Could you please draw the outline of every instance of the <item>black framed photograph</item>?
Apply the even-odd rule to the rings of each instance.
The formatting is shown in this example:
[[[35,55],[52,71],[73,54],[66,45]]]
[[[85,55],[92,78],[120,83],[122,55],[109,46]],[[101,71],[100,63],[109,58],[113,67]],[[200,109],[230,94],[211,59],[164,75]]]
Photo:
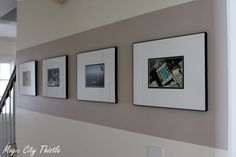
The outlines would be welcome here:
[[[32,61],[28,62],[19,64],[18,68],[19,76],[19,93],[23,95],[27,95],[36,96],[36,86],[37,82],[36,79],[37,79],[36,75],[37,71],[36,72],[37,66],[37,61]]]
[[[139,42],[133,44],[133,101],[134,105],[147,106],[181,109],[203,111],[207,111],[207,66],[206,62],[207,40],[207,32],[199,33],[192,34],[147,41]]]
[[[78,100],[102,102],[115,103],[117,102],[117,83],[116,79],[117,71],[117,63],[116,59],[117,51],[117,47],[110,47],[112,48],[107,48],[96,50],[80,53],[77,54],[77,98]]]
[[[68,97],[67,94],[67,56],[61,56],[57,57],[45,59],[42,61],[43,71],[43,96],[47,97],[62,98],[66,99]]]

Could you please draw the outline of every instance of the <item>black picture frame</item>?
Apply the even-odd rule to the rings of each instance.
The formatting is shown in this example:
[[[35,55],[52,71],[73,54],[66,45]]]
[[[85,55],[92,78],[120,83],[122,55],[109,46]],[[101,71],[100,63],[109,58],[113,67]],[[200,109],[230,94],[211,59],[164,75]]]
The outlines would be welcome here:
[[[42,77],[43,77],[42,81],[43,97],[54,98],[64,99],[68,99],[68,55],[62,55],[60,56],[52,57],[48,58],[44,58],[42,61]],[[60,69],[59,77],[60,84],[55,86],[51,85],[51,87],[48,83],[49,79],[49,70],[53,70],[51,69]]]
[[[35,60],[31,60],[33,61],[29,61],[23,62],[18,64],[18,72],[19,90],[19,94],[22,95],[33,96],[37,96],[37,85],[38,81],[37,74],[37,66],[38,62]],[[26,86],[24,85],[23,80],[23,73],[26,71],[30,72],[30,77],[31,81],[30,81],[31,83]]]
[[[200,111],[204,112],[208,111],[208,102],[207,95],[208,97],[207,70],[207,32],[199,32],[196,33],[181,35],[170,37],[144,41],[133,43],[133,104],[136,106],[141,106],[154,107],[175,109],[196,111]],[[148,68],[148,59],[153,58],[161,58],[172,57],[174,56],[184,56],[184,88],[177,89],[165,88],[149,88],[148,85],[147,80],[149,80],[148,73],[149,75]],[[190,84],[192,80],[195,85],[193,88]],[[198,92],[194,92],[194,88],[198,88]],[[196,71],[201,74],[191,74]],[[191,71],[190,67],[192,66],[195,68]],[[140,72],[138,71],[144,72],[141,74],[136,74]],[[138,78],[145,78],[145,80],[141,80]],[[164,99],[169,96],[169,100]],[[199,63],[193,60],[199,60]],[[146,74],[148,76],[141,77]],[[178,99],[174,95],[178,95]],[[137,82],[141,83],[140,86]],[[190,66],[190,63],[194,64]],[[200,79],[197,80],[198,76]],[[146,56],[143,58],[141,57]]]
[[[76,75],[76,88],[77,94],[76,99],[79,101],[99,102],[104,103],[114,103],[114,104],[118,102],[118,88],[117,69],[117,56],[118,48],[115,46],[111,46],[113,47],[108,47],[97,49],[80,52],[76,53]],[[99,98],[99,99],[93,97],[87,98],[80,97],[80,92],[79,90],[83,91],[85,87],[85,85],[79,88],[78,86],[80,86],[80,78],[85,78],[85,76],[80,76],[79,77],[80,73],[85,73],[83,70],[79,71],[80,68],[81,70],[81,66],[90,65],[103,64],[107,64],[103,62],[105,61],[98,60],[94,61],[90,61],[90,63],[86,63],[86,60],[85,61],[82,65],[80,65],[81,61],[77,58],[82,55],[85,56],[91,54],[92,54],[91,56],[98,54],[98,55],[103,53],[105,53],[101,51],[105,51],[107,50],[111,50],[111,52],[109,52],[113,54],[113,57],[109,59],[114,63],[114,66],[111,75],[113,76],[113,80],[114,84],[112,86],[113,97],[109,100],[103,98]],[[92,91],[93,90],[98,90],[100,89],[95,87],[93,88],[88,88]],[[106,85],[106,79],[108,78],[105,78],[105,87]],[[91,58],[93,58],[92,56]],[[109,67],[108,65],[107,67]],[[107,73],[107,70],[106,71]]]

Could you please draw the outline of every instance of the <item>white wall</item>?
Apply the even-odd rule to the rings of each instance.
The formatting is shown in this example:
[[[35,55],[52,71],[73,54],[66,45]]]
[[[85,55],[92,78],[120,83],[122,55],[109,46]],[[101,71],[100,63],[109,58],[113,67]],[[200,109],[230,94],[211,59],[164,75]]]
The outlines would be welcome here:
[[[160,9],[191,1],[194,0],[69,0],[63,5],[56,4],[54,0],[22,0],[18,1],[17,18],[18,23],[17,26],[17,50],[19,50],[33,46],[70,35],[81,32],[111,23],[146,13]]]
[[[147,157],[147,145],[154,146],[163,148],[164,150],[165,157],[228,157],[227,151],[203,146],[155,137],[135,133],[116,129],[97,125],[53,116],[20,109],[16,109],[16,129],[17,145],[21,150],[20,157],[26,157],[30,156],[30,153],[23,153],[23,149],[28,145],[37,150],[37,152],[34,157],[52,156],[61,157],[73,157],[71,156],[80,157]],[[61,153],[52,155],[44,154],[39,154],[40,146],[46,144],[52,147],[55,146],[60,146]]]
[[[13,60],[14,58],[15,60],[16,52],[16,43],[15,41],[7,40],[0,40],[0,62],[8,62]]]

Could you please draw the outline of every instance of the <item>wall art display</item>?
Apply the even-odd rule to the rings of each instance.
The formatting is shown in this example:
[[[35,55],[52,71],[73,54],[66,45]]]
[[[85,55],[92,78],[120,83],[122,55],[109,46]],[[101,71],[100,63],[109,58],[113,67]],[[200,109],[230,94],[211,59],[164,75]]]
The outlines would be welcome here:
[[[117,52],[117,47],[113,47],[109,48],[101,49],[82,53],[78,53],[77,56],[77,99],[80,100],[91,101],[106,102],[113,103],[117,103],[117,83],[116,78],[117,72],[117,68],[116,64],[117,64],[116,58]]]
[[[43,69],[43,96],[47,97],[62,98],[67,98],[67,56],[61,56],[59,57],[44,59],[42,63]]]
[[[193,34],[154,40],[135,43],[133,45],[133,101],[134,105],[148,106],[169,108],[193,110],[207,111],[207,78],[206,50],[207,32]]]
[[[19,64],[18,68],[19,76],[19,93],[23,95],[27,95],[36,96],[36,78],[37,80],[36,73],[36,68],[37,62],[35,61],[30,61],[32,62],[28,62]]]

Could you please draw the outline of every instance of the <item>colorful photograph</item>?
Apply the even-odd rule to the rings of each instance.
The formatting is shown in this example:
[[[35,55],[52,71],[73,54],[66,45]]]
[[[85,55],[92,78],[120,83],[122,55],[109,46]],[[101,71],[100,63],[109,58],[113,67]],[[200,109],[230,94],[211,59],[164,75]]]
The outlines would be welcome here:
[[[174,57],[158,58],[148,59],[149,76],[149,80],[148,87],[151,88],[172,88],[183,89],[184,87],[184,56],[178,56]]]
[[[60,69],[59,68],[55,68],[53,69],[48,69],[48,87],[59,87],[60,85]]]
[[[100,64],[86,65],[85,66],[85,75],[86,87],[100,88],[104,88],[105,83],[103,82],[105,82],[104,78],[105,72],[105,67],[104,63]]]

